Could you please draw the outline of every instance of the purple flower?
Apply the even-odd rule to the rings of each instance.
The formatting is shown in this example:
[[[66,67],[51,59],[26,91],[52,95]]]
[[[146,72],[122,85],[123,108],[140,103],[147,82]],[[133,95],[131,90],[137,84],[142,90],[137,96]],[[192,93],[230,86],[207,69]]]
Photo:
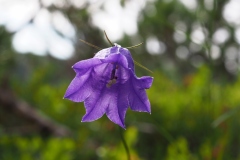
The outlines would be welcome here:
[[[65,94],[64,98],[68,99],[75,102],[84,102],[86,110],[86,114],[82,117],[82,122],[88,122],[96,120],[102,117],[106,113],[107,117],[113,122],[124,128],[125,128],[124,120],[126,112],[129,106],[133,111],[146,112],[150,112],[150,103],[146,94],[145,90],[151,87],[153,79],[152,77],[146,76],[139,78],[135,76],[134,69],[134,65],[133,60],[130,53],[128,49],[115,45],[115,46],[108,48],[100,50],[94,57],[90,59],[84,60],[78,62],[72,67],[76,73],[76,77],[72,81],[69,86]]]

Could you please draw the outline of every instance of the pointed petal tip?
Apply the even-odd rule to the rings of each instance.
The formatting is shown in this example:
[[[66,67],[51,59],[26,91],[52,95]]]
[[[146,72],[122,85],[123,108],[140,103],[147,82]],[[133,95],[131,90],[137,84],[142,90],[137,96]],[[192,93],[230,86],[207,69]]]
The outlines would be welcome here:
[[[84,115],[81,121],[82,122],[90,122],[88,121],[87,121],[85,117]]]
[[[68,99],[68,96],[64,95],[63,99]]]
[[[126,130],[126,128],[125,124],[122,125],[118,124],[119,126],[125,130]]]
[[[96,117],[91,117],[91,116],[85,114],[82,118],[81,122],[92,122],[96,120],[99,119],[99,118],[96,118]],[[100,117],[100,118],[102,118]]]
[[[151,109],[150,106],[147,112],[150,114],[151,114]]]
[[[82,119],[81,122],[89,122],[89,121]]]
[[[84,115],[82,118],[81,122],[91,122],[88,120],[86,120],[86,116]]]

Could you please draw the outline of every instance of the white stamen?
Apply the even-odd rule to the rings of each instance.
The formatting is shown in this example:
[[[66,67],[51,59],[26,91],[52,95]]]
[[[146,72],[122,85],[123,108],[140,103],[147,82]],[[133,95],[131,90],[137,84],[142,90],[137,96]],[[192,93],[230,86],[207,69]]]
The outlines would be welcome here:
[[[114,78],[115,79],[110,80],[106,85],[107,88],[109,88],[118,81]]]

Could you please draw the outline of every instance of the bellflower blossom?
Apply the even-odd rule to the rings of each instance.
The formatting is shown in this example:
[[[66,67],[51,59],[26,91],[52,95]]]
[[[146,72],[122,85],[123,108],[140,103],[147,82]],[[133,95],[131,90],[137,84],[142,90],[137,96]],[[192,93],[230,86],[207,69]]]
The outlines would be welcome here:
[[[68,99],[75,102],[83,102],[86,109],[86,114],[82,117],[82,122],[89,122],[94,121],[102,117],[106,113],[107,117],[113,122],[117,124],[123,128],[125,128],[124,120],[126,112],[129,106],[132,111],[146,112],[150,113],[150,103],[146,94],[145,88],[146,89],[150,88],[152,84],[153,78],[148,76],[144,76],[140,78],[136,77],[134,70],[134,63],[131,55],[128,49],[120,47],[119,45],[115,45],[115,46],[108,48],[100,50],[94,57],[89,59],[80,61],[73,65],[72,69],[73,68],[76,73],[76,77],[72,81],[69,86],[64,96],[64,98]]]

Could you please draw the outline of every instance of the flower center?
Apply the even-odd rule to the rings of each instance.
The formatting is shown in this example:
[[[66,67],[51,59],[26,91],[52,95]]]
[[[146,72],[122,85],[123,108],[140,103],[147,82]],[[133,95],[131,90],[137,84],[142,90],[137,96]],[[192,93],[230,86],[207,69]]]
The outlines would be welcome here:
[[[118,69],[118,65],[113,64],[115,65],[114,66],[111,72],[111,77],[107,84],[106,85],[107,88],[109,88],[114,84],[117,82],[117,78],[118,78],[116,75],[116,70]]]

